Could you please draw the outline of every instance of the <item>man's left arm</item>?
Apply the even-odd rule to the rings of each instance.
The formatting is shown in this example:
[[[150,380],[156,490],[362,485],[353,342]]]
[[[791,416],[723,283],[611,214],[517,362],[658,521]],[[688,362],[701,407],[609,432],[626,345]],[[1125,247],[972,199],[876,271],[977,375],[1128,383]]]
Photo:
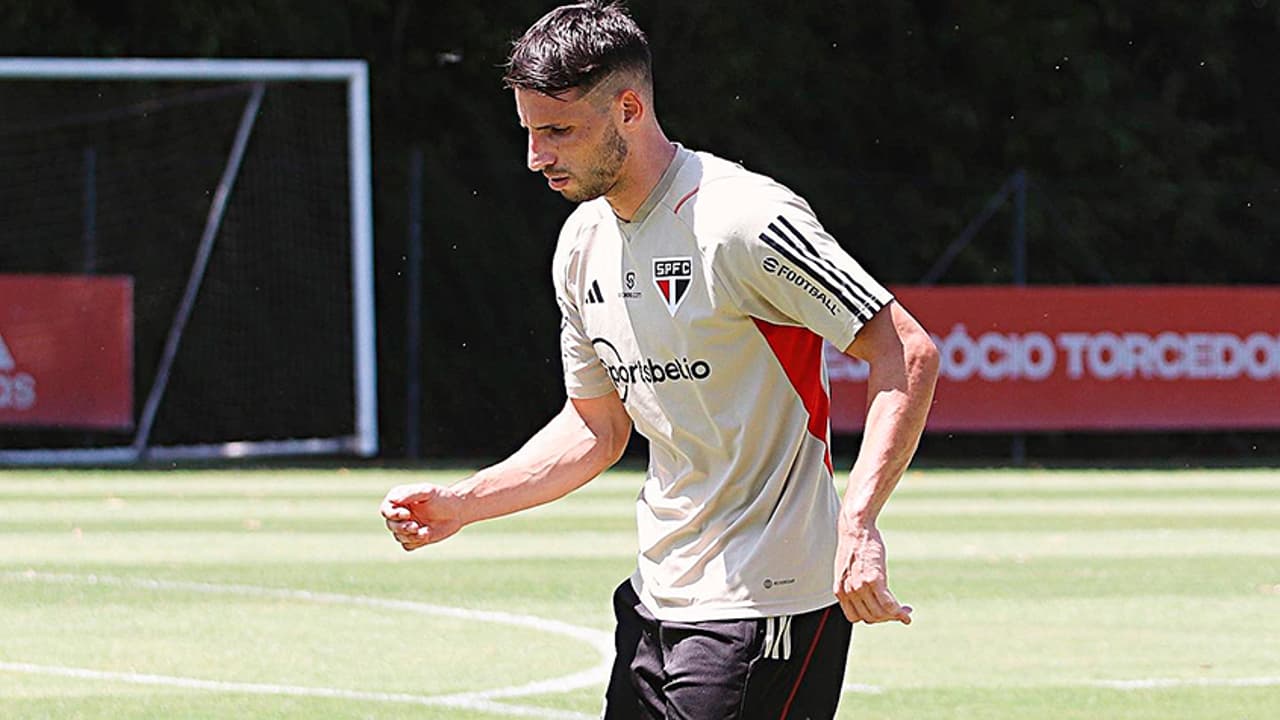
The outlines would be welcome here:
[[[900,604],[888,587],[884,544],[876,525],[878,515],[915,453],[932,401],[939,365],[939,354],[927,332],[900,304],[891,301],[863,326],[844,353],[869,363],[867,416],[860,451],[851,471],[839,518],[834,591],[848,620],[874,623],[897,620],[909,625],[911,608]]]

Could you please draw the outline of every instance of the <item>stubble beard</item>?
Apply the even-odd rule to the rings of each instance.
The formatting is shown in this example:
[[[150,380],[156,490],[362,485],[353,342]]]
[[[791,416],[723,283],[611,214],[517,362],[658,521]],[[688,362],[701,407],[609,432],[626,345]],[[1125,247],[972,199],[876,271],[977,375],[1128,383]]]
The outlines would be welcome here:
[[[628,157],[629,149],[627,143],[614,126],[611,125],[602,143],[600,154],[596,160],[578,180],[578,188],[566,188],[562,193],[565,198],[574,202],[585,202],[608,194],[618,183],[623,165]]]

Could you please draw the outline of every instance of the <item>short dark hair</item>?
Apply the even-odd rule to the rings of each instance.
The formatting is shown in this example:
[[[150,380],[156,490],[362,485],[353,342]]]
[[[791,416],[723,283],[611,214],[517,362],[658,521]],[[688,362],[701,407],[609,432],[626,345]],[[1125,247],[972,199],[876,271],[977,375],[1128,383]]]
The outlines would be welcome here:
[[[513,44],[503,80],[506,87],[537,91],[553,97],[575,88],[588,91],[621,69],[636,72],[647,84],[652,82],[651,57],[646,36],[621,3],[595,0],[557,7],[542,17]]]

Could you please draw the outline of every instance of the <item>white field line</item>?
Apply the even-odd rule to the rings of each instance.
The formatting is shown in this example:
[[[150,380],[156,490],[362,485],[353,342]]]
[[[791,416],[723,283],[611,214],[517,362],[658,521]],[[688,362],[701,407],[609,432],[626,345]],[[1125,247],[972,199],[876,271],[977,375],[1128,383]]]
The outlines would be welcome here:
[[[221,584],[91,575],[60,574],[26,571],[0,573],[2,580],[115,586],[159,590],[272,598],[397,610],[474,621],[497,623],[561,635],[587,643],[600,655],[600,661],[592,668],[561,677],[487,690],[431,696],[367,692],[325,688],[313,688],[268,684],[237,683],[134,673],[114,673],[18,663],[0,663],[0,668],[17,672],[70,675],[76,677],[118,680],[128,682],[267,694],[307,695],[447,706],[547,718],[590,718],[584,715],[538,708],[526,708],[491,702],[492,698],[510,698],[537,694],[565,692],[603,684],[608,681],[614,654],[612,634],[606,632],[533,616],[493,611],[481,611],[402,600],[232,584]]]
[[[204,583],[26,571],[0,573],[0,579],[134,587],[148,589],[291,599],[310,602],[392,609],[466,620],[493,622],[558,634],[588,643],[601,655],[601,662],[590,669],[562,677],[488,690],[431,696],[396,693],[382,693],[331,688],[230,682],[138,673],[124,673],[0,661],[2,671],[251,694],[303,696],[448,707],[551,720],[590,720],[593,715],[493,702],[493,698],[508,698],[570,691],[602,684],[608,679],[613,657],[612,637],[609,633],[533,616],[491,611],[480,611],[409,601],[244,585]],[[1169,689],[1185,687],[1280,687],[1280,676],[1241,678],[1161,678],[1092,681],[1087,685],[1122,690]],[[883,694],[883,686],[847,682],[841,687],[844,693]]]
[[[1103,680],[1090,683],[1095,686],[1121,690],[1170,689],[1186,687],[1263,687],[1280,686],[1280,675],[1269,677],[1223,678],[1155,678],[1128,680]]]
[[[367,692],[332,688],[218,681],[184,677],[137,673],[111,672],[79,668],[22,663],[0,662],[0,671],[118,682],[133,684],[249,694],[297,696],[448,707],[489,712],[504,716],[543,718],[551,720],[588,720],[593,717],[579,713],[505,704],[477,698],[470,699],[460,696],[426,696],[398,693]]]

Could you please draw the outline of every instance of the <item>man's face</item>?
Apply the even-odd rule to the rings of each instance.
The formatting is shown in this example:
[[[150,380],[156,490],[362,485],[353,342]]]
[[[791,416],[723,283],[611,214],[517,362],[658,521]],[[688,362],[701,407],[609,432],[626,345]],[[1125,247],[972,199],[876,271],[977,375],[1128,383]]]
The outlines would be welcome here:
[[[516,88],[515,97],[520,123],[528,131],[528,150],[527,163],[530,170],[544,174],[550,187],[570,201],[582,202],[606,195],[616,186],[628,153],[627,144],[615,125],[611,115],[612,101],[606,98],[593,98],[591,91],[584,95],[575,89],[557,98],[533,91]]]

